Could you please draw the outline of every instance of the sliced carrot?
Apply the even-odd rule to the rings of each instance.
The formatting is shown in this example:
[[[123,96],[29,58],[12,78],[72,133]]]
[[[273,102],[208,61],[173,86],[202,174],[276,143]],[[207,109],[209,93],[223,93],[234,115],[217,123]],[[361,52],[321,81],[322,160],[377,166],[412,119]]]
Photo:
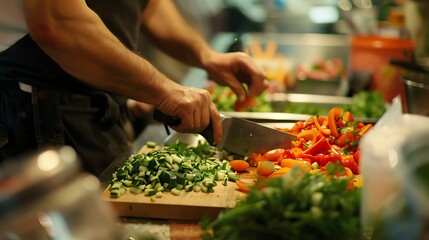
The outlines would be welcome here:
[[[264,176],[268,176],[272,174],[274,172],[275,168],[275,164],[273,162],[269,161],[262,161],[261,163],[260,161],[257,167],[257,173],[260,175]]]
[[[236,184],[238,188],[238,190],[246,193],[250,192],[251,185],[252,187],[253,185],[253,184],[241,181],[237,181]]]
[[[233,160],[229,162],[231,163],[230,164],[232,168],[232,169],[238,172],[242,172],[247,170],[249,167],[249,163],[247,161],[243,160]]]

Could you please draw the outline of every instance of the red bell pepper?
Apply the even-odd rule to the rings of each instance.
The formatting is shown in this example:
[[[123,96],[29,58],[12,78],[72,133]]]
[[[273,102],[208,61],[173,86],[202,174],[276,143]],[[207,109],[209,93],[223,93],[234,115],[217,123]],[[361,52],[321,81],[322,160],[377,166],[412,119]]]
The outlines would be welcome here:
[[[355,161],[359,166],[360,162],[360,153],[361,155],[360,150],[357,150],[353,155]]]
[[[353,155],[346,155],[348,156],[343,156],[341,160],[344,167],[348,167],[353,173],[354,174],[359,174],[359,167],[355,160],[354,159]]]
[[[317,162],[320,167],[324,167],[325,166],[329,163],[341,162],[342,158],[341,159],[341,155],[333,153],[325,155],[322,155],[318,160],[318,162]]]
[[[303,151],[303,154],[309,154],[313,155],[319,153],[324,153],[331,149],[331,145],[329,143],[326,139],[327,138],[323,137],[322,138],[309,148]]]
[[[343,147],[347,145],[348,145],[353,142],[353,136],[351,132],[347,132],[343,134],[334,142],[338,145],[338,146]]]

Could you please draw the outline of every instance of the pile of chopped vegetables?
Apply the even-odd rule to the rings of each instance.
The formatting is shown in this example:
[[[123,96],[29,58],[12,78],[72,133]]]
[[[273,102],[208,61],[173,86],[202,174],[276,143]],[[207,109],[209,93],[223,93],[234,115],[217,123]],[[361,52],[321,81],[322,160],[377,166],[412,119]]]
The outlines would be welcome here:
[[[182,190],[200,192],[214,192],[214,187],[221,181],[223,185],[227,185],[228,181],[235,181],[239,180],[229,161],[233,156],[212,146],[207,143],[200,143],[195,147],[189,147],[184,143],[177,141],[176,143],[168,145],[160,149],[153,149],[146,154],[137,154],[130,156],[127,162],[115,172],[109,186],[110,192],[110,196],[115,198],[127,193],[139,194],[142,193],[147,196],[154,196],[159,198],[163,196],[163,192],[167,191],[175,195],[180,195]],[[148,145],[154,147],[152,143]]]
[[[303,171],[312,173],[325,172],[327,165],[338,162],[345,168],[347,176],[356,176],[354,179],[354,186],[359,187],[363,184],[360,176],[359,163],[360,157],[359,142],[362,137],[372,128],[372,124],[365,124],[359,120],[355,120],[353,116],[349,111],[345,111],[341,108],[333,108],[329,112],[327,117],[314,115],[305,121],[297,121],[291,128],[279,130],[297,135],[297,139],[292,142],[292,148],[285,149],[283,148],[273,149],[264,153],[254,153],[251,158],[252,164],[257,166],[257,171],[259,175],[271,178],[277,177],[287,173],[295,166],[299,166]],[[237,184],[240,189],[244,191],[248,190],[245,184],[239,182]]]
[[[338,163],[328,166],[326,174],[319,173],[315,174],[304,173],[298,168],[293,168],[288,174],[281,177],[259,181],[251,187],[247,197],[243,199],[233,208],[224,210],[216,219],[212,220],[205,218],[199,221],[203,231],[203,239],[327,239],[360,239],[360,220],[359,216],[360,206],[360,189],[347,190],[349,185],[350,177],[337,177],[344,170]]]
[[[204,219],[199,223],[204,231],[203,239],[360,239],[362,235],[360,223],[360,198],[362,182],[359,173],[359,162],[360,158],[359,141],[371,128],[372,124],[364,124],[361,120],[356,121],[350,112],[340,108],[333,108],[328,113],[327,117],[319,116],[313,116],[306,120],[297,122],[289,129],[278,129],[297,135],[297,139],[292,142],[292,148],[274,149],[264,153],[254,153],[250,159],[252,164],[257,166],[258,181],[252,182],[236,181],[238,190],[248,193],[247,197],[243,199],[232,209],[226,209],[214,220]],[[241,164],[241,171],[246,171],[245,165]]]

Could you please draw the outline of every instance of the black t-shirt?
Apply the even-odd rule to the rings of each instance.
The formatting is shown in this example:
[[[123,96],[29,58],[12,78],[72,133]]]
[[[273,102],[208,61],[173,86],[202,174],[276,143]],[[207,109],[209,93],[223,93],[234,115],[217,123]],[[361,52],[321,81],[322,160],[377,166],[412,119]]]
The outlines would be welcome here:
[[[67,73],[45,53],[40,48],[31,38],[28,34],[11,47],[0,53],[0,81],[19,81],[34,86],[47,88],[62,89],[77,91],[92,89],[92,87],[83,82],[76,79]],[[87,0],[86,2],[91,9],[98,14],[107,27],[126,47],[133,51],[137,48],[140,25],[140,16],[147,4],[148,0],[113,0],[109,1],[101,0]],[[94,48],[98,47],[94,44]]]

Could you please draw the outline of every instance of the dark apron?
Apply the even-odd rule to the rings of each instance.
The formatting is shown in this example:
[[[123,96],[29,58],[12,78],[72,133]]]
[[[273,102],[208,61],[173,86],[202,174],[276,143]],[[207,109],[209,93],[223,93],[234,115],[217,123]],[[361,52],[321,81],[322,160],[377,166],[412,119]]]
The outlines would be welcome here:
[[[28,34],[11,47],[0,53],[0,125],[6,126],[7,130],[8,143],[0,148],[0,162],[6,159],[15,159],[24,154],[50,146],[70,145],[75,148],[82,161],[84,170],[98,175],[120,154],[131,149],[131,140],[125,129],[130,128],[129,114],[125,105],[126,98],[102,91],[80,81],[68,74],[41,50]],[[140,15],[146,5],[146,1],[131,0],[114,1],[88,0],[87,4],[98,14],[109,29],[131,50],[136,50],[139,31]],[[19,82],[33,86],[31,93],[23,91],[19,88]]]

